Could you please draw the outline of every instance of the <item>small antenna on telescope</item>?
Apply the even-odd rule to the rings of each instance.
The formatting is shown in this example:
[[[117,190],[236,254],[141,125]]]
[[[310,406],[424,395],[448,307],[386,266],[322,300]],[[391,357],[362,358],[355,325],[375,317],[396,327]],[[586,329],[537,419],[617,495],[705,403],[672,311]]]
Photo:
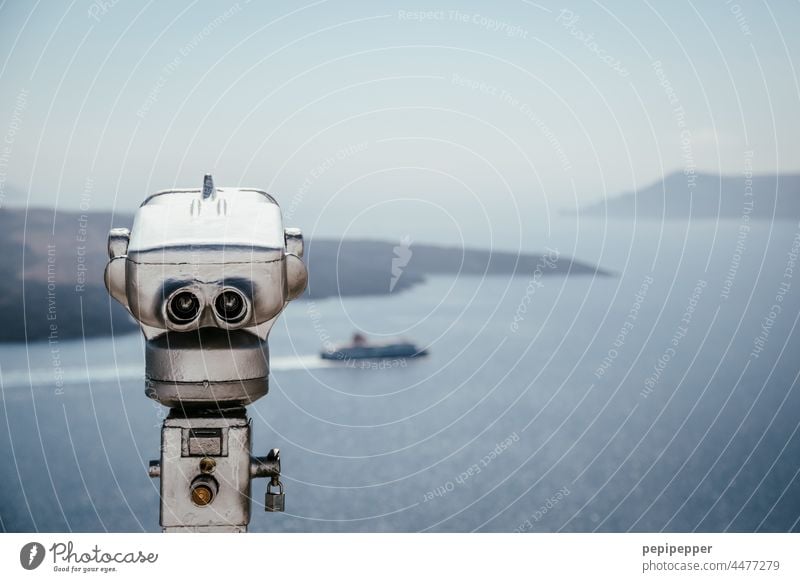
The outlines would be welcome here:
[[[202,194],[203,199],[214,199],[216,192],[212,175],[210,174],[205,174],[204,179]]]

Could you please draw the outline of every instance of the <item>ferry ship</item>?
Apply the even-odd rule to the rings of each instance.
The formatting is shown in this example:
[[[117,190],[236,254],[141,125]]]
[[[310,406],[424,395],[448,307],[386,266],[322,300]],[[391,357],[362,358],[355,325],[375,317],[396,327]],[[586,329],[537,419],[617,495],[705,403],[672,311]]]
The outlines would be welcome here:
[[[320,355],[323,359],[344,361],[358,359],[414,358],[428,355],[427,350],[418,348],[415,344],[407,341],[400,341],[384,343],[370,343],[361,333],[355,333],[350,344],[338,346],[333,351],[322,351]]]

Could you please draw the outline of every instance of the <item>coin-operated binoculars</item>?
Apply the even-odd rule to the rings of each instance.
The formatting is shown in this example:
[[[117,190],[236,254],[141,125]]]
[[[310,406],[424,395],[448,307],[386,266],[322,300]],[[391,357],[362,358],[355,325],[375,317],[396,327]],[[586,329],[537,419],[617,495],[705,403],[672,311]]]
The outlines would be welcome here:
[[[264,191],[244,188],[215,188],[211,175],[206,175],[202,189],[160,191],[147,198],[138,209],[131,230],[116,228],[109,232],[108,249],[110,260],[105,271],[105,284],[111,296],[122,304],[139,323],[146,341],[145,364],[145,394],[171,409],[161,428],[161,459],[150,463],[150,477],[160,478],[161,506],[160,521],[163,531],[246,531],[250,516],[251,478],[268,477],[265,510],[284,511],[284,497],[278,448],[263,457],[251,457],[251,426],[244,407],[267,393],[269,369],[268,334],[287,302],[301,295],[307,284],[307,271],[303,261],[303,238],[299,229],[283,228],[278,202]]]

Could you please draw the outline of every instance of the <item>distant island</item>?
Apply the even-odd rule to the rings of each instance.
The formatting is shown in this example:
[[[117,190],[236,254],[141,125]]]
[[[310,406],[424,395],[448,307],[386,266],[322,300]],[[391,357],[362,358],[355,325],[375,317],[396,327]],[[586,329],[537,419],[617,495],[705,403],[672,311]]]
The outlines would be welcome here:
[[[112,226],[131,226],[133,217],[129,214],[56,212],[51,209],[28,209],[10,208],[2,208],[0,212],[0,320],[0,342],[47,340],[53,333],[60,339],[109,335],[139,329],[125,310],[107,295],[103,282],[103,273],[107,260],[106,244],[108,231]],[[605,271],[566,257],[549,260],[547,268],[540,268],[544,257],[540,255],[454,248],[413,243],[404,247],[402,241],[344,240],[307,240],[305,258],[309,268],[309,285],[303,299],[320,299],[324,297],[396,294],[424,282],[427,276],[441,274],[531,276],[538,268],[542,275],[609,275]]]
[[[687,175],[677,172],[634,192],[630,192],[578,209],[581,216],[607,216],[612,218],[683,219],[740,219],[745,213],[752,219],[771,220],[800,220],[800,174],[794,174],[724,176],[702,173]]]

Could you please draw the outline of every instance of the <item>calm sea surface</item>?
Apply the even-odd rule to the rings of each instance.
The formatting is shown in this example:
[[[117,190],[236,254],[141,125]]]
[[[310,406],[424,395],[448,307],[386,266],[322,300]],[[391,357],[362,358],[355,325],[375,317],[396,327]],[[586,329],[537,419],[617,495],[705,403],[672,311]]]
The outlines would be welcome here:
[[[735,221],[724,223],[581,224],[580,237],[568,227],[537,242],[536,248],[598,264],[618,276],[603,278],[549,275],[549,265],[519,278],[440,276],[408,292],[379,297],[291,303],[270,335],[273,368],[269,395],[250,407],[257,455],[281,447],[287,498],[285,515],[262,512],[264,481],[254,482],[253,531],[755,531],[800,531],[800,332],[800,264],[790,262],[800,240],[796,223],[754,225],[748,232]],[[0,525],[6,531],[157,531],[159,482],[147,478],[147,462],[158,457],[160,423],[166,410],[143,396],[143,346],[139,334],[121,337],[0,346],[0,463],[2,478]],[[429,348],[429,358],[365,369],[323,364],[316,356],[325,339],[347,339],[355,328],[377,339],[403,335]],[[56,363],[64,385],[56,387]]]

